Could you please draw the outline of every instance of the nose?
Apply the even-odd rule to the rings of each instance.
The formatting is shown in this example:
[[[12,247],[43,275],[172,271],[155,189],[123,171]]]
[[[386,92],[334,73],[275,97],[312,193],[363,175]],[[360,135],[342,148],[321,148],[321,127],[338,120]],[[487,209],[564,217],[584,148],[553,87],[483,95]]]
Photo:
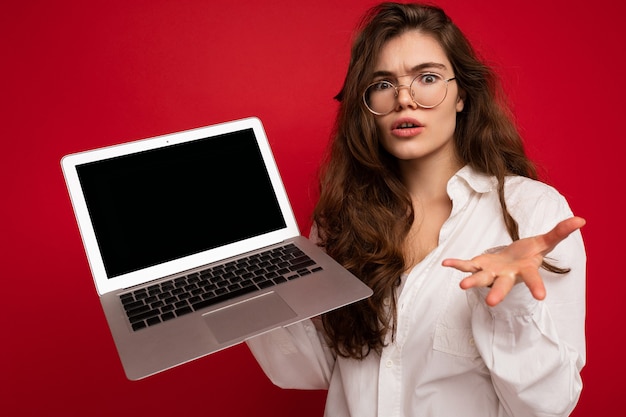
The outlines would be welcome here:
[[[413,108],[413,109],[417,108],[417,103],[414,101],[410,87],[411,86],[401,85],[397,87],[397,105],[398,109],[407,108]]]

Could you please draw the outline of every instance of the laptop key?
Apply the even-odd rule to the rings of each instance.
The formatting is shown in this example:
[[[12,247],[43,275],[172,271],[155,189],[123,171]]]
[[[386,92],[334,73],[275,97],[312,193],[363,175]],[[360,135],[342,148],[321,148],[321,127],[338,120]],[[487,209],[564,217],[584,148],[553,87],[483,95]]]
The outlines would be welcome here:
[[[277,284],[282,283],[287,281],[284,277],[280,276],[273,278],[273,281]]]
[[[146,320],[148,326],[153,326],[153,325],[161,323],[161,321],[159,317],[157,316],[153,317],[152,317]]]
[[[170,320],[176,317],[174,313],[172,312],[167,312],[161,315],[161,319],[163,322],[169,320]]]
[[[276,285],[273,281],[269,280],[267,281],[261,282],[256,285],[260,286],[258,287],[262,289],[270,287]]]
[[[175,312],[177,316],[181,316],[192,312],[194,311],[190,308],[192,307],[183,307],[176,310],[175,311]]]
[[[137,301],[129,302],[124,303],[124,307],[127,312],[135,309],[144,305],[144,302],[140,300],[141,301]]]
[[[125,293],[120,295],[120,299],[121,299],[123,303],[127,301],[128,300],[134,300],[133,295],[132,293]]]
[[[132,326],[133,330],[136,331],[142,329],[146,327],[146,325],[144,321],[140,321],[142,322],[133,323]]]

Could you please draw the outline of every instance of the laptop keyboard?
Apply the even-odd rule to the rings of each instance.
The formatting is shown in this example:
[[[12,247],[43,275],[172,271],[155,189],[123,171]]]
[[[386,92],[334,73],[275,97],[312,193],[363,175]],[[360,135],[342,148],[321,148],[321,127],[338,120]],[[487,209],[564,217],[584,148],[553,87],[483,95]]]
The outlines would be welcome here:
[[[293,244],[287,245],[194,273],[120,295],[121,301],[134,331],[170,320],[175,318],[242,295],[270,287],[323,269]]]

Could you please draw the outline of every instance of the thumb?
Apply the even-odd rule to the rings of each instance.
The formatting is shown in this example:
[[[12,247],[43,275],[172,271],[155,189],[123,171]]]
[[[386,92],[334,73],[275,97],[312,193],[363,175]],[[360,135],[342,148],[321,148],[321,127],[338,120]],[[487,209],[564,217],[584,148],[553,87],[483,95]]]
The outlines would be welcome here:
[[[563,240],[575,231],[581,228],[586,224],[586,220],[580,217],[575,216],[564,220],[560,222],[550,231],[543,235],[543,240],[546,248],[543,252],[544,255],[550,252]]]

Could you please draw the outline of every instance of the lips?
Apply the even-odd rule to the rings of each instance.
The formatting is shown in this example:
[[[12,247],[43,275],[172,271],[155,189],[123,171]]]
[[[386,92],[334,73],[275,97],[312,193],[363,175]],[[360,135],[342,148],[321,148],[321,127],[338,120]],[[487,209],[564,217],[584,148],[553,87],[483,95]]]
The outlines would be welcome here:
[[[401,137],[407,137],[414,136],[418,134],[423,130],[423,126],[420,122],[415,119],[407,118],[403,118],[395,121],[392,125],[391,130],[393,135]]]

